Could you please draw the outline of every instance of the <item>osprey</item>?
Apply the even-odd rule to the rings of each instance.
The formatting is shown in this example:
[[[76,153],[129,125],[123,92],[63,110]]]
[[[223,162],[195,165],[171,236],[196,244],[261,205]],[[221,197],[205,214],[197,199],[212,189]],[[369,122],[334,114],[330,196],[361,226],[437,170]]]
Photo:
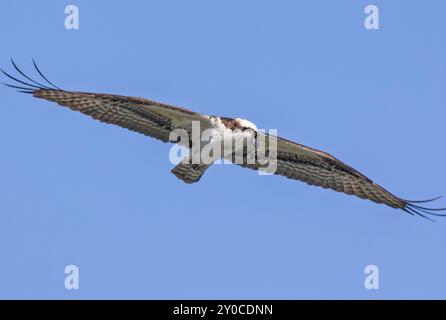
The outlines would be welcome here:
[[[46,84],[39,83],[22,72],[11,59],[13,67],[24,79],[19,79],[0,69],[4,75],[16,82],[16,84],[4,84],[24,93],[31,94],[35,97],[45,99],[87,115],[102,122],[116,125],[155,138],[164,142],[179,142],[169,140],[170,134],[173,130],[182,129],[190,133],[193,121],[199,123],[202,131],[207,129],[229,132],[233,138],[242,135],[256,139],[262,134],[252,122],[242,119],[205,115],[182,108],[142,98],[108,94],[69,91],[61,89],[48,80],[39,69],[33,59],[33,65]],[[431,220],[427,215],[440,216],[446,216],[437,212],[446,208],[427,208],[418,204],[439,199],[437,198],[421,201],[412,201],[403,199],[386,190],[358,171],[327,153],[281,138],[277,136],[277,166],[274,174],[301,181],[311,185],[327,188],[366,199],[395,208],[400,209],[412,215],[418,215]],[[171,171],[175,176],[187,183],[197,183],[212,163],[194,163],[190,161],[182,161]],[[245,161],[236,164],[254,170],[261,170],[263,166],[256,162],[250,163]],[[184,145],[189,148],[193,147],[190,141]]]

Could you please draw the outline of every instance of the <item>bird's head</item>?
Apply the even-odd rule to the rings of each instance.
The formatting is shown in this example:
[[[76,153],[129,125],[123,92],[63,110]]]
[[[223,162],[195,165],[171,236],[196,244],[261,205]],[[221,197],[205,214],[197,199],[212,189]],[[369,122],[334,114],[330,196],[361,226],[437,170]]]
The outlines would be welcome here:
[[[236,118],[235,120],[238,126],[241,127],[242,130],[249,129],[253,130],[255,133],[258,130],[256,125],[253,123],[247,120],[239,118]]]

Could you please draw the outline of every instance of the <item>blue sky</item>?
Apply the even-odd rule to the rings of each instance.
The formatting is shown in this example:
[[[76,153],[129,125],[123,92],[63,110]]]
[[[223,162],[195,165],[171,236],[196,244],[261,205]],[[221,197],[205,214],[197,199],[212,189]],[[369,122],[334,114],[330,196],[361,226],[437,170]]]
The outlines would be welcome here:
[[[196,185],[185,185],[170,173],[172,166],[168,160],[169,145],[120,128],[96,122],[80,114],[5,88],[1,88],[0,222],[0,298],[138,298],[279,298],[284,299],[307,298],[446,298],[446,220],[433,223],[384,206],[280,177],[259,176],[253,171],[227,165],[212,167]],[[0,25],[2,45],[0,65],[10,72],[9,57],[13,57],[26,73],[32,73],[32,57],[52,81],[66,89],[138,96],[187,107],[204,113],[246,118],[263,128],[277,128],[280,136],[330,152],[402,198],[421,199],[446,194],[445,151],[446,84],[445,3],[438,1],[280,1],[134,1],[126,3],[79,1],[3,1],[0,6]],[[80,11],[80,30],[64,29],[64,7],[69,4],[76,4]],[[380,9],[380,30],[364,29],[364,8],[373,3]],[[364,289],[364,268],[373,263],[380,271],[380,290]],[[80,270],[79,290],[66,290],[64,267],[74,263]],[[443,198],[436,205],[446,206]]]

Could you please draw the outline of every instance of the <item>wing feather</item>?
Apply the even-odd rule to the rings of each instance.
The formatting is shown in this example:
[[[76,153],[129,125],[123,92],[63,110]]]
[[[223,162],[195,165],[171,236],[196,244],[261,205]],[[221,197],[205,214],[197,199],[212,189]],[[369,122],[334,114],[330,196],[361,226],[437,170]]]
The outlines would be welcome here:
[[[97,94],[93,93],[73,92],[58,90],[39,89],[33,92],[33,96],[55,102],[60,105],[82,113],[102,122],[110,124],[114,124],[127,129],[150,136],[165,142],[169,141],[169,135],[172,129],[172,123],[170,118],[162,116],[150,110],[150,104],[132,100],[125,97],[115,97],[108,95]]]
[[[423,214],[438,215],[433,213],[433,211],[442,210],[445,208],[435,209],[416,206],[417,201],[409,201],[398,197],[377,184],[363,174],[329,154],[325,152],[312,148],[278,137],[277,140],[277,168],[274,174],[304,182],[310,185],[317,186],[366,199],[395,208],[401,209],[411,214],[416,214],[425,218],[430,219]],[[268,165],[252,164],[245,163],[241,166],[257,170]]]
[[[55,102],[62,106],[66,106],[72,110],[80,112],[102,122],[117,125],[124,128],[150,136],[165,142],[169,141],[170,132],[174,129],[179,128],[185,129],[189,131],[192,125],[192,121],[200,121],[203,128],[210,127],[209,118],[205,115],[200,114],[183,108],[165,104],[142,98],[96,93],[66,91],[61,89],[48,80],[33,61],[34,67],[43,80],[45,80],[48,86],[36,81],[22,72],[11,59],[11,62],[15,70],[29,82],[21,80],[0,69],[1,72],[10,79],[21,85],[21,86],[6,84],[7,86],[18,89],[22,92],[31,94],[35,97],[44,99]]]
[[[192,125],[192,121],[199,121],[205,125],[210,125],[206,116],[184,109],[160,103],[147,99],[105,94],[78,92],[74,92],[59,90],[40,89],[33,91],[33,96],[55,102],[62,106],[66,106],[72,110],[78,111],[104,123],[114,124],[124,128],[150,136],[160,140],[164,142],[168,142],[170,133],[173,129],[179,128],[183,128],[189,131]]]

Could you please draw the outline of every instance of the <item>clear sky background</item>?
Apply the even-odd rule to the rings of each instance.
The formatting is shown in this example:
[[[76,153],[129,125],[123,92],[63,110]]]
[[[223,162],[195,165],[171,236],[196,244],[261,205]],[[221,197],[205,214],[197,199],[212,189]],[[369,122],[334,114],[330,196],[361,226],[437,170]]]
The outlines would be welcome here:
[[[256,172],[231,165],[213,166],[196,185],[186,185],[169,172],[173,166],[168,160],[169,145],[120,128],[96,122],[83,115],[2,86],[0,109],[0,298],[322,298],[446,298],[446,219],[433,223],[375,203],[275,176],[258,176]],[[13,57],[26,73],[35,75],[30,58],[35,58],[50,80],[66,89],[138,96],[187,107],[204,113],[246,118],[263,128],[277,128],[280,136],[330,152],[400,197],[417,200],[446,194],[445,152],[446,86],[446,50],[444,17],[446,5],[443,1],[136,1],[73,1],[2,1],[0,5],[0,67],[12,71],[8,58]],[[371,3],[380,8],[380,30],[371,31],[364,28],[364,8]],[[64,29],[64,7],[70,3],[80,7],[80,30]],[[377,264],[380,272],[380,290],[364,289],[364,267]],[[65,290],[65,265],[76,264],[80,270],[80,290]],[[433,205],[446,206],[446,198]]]

